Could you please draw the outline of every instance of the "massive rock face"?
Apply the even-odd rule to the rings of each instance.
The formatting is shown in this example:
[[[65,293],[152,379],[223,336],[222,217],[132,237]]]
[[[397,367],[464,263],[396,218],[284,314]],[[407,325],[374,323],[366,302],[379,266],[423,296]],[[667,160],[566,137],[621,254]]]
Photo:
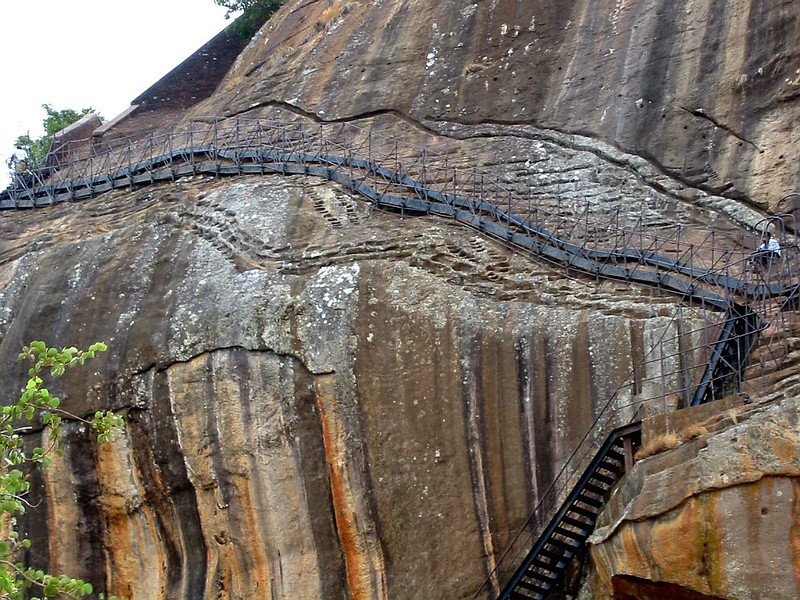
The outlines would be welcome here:
[[[79,205],[61,206],[34,214],[5,215],[17,242],[4,242],[3,350],[7,364],[22,342],[32,337],[79,344],[105,338],[112,350],[86,373],[65,378],[65,409],[82,416],[108,404],[127,415],[126,431],[109,446],[96,447],[82,425],[69,426],[64,458],[44,473],[45,500],[26,516],[41,546],[50,540],[50,568],[84,575],[132,598],[470,597],[487,574],[487,557],[503,549],[507,536],[527,517],[531,504],[590,424],[597,409],[647,350],[645,342],[673,323],[673,301],[626,285],[600,287],[571,280],[448,222],[383,214],[332,186],[297,178],[268,177],[262,180],[181,180],[173,187],[109,194]]]
[[[560,2],[497,0],[467,4],[457,2],[384,0],[369,3],[318,0],[292,2],[272,19],[241,56],[228,81],[211,101],[215,114],[237,115],[281,101],[328,120],[392,110],[419,121],[527,123],[602,139],[648,159],[687,185],[753,201],[776,212],[792,211],[796,197],[778,200],[798,188],[797,147],[792,125],[797,119],[800,78],[798,48],[792,42],[800,33],[797,5],[788,0],[776,3],[742,0],[731,2],[699,0],[677,4],[668,0],[575,0]]]
[[[0,360],[10,366],[22,343],[39,338],[58,346],[107,341],[110,352],[57,384],[67,410],[81,417],[110,406],[126,415],[126,429],[109,445],[97,446],[80,422],[68,422],[63,458],[35,478],[38,495],[22,523],[36,544],[30,563],[84,577],[130,599],[269,598],[411,599],[472,598],[536,503],[614,392],[664,334],[690,328],[703,314],[679,311],[678,300],[627,284],[587,280],[565,273],[447,220],[382,212],[335,184],[312,178],[273,176],[226,178],[194,177],[32,212],[4,212],[0,257]],[[790,132],[794,111],[794,52],[777,32],[794,29],[798,10],[787,2],[770,11],[748,3],[690,3],[679,8],[667,2],[566,3],[338,2],[290,1],[244,51],[218,92],[182,118],[279,116],[318,122],[348,120],[428,149],[431,162],[483,167],[549,209],[578,212],[585,206],[653,231],[680,222],[690,240],[712,229],[731,248],[763,217],[743,197],[765,206],[794,185],[795,171],[772,166],[793,156],[781,133]],[[667,530],[676,504],[628,508],[648,485],[685,490],[680,519],[693,525],[711,518],[701,510],[724,478],[732,496],[749,494],[754,477],[726,473],[739,463],[712,457],[704,468],[727,470],[698,487],[667,458],[650,457],[626,484],[627,498],[593,539],[597,571],[588,577],[583,597],[644,597],[649,585],[685,589],[685,597],[758,597],[758,576],[681,577],[666,566],[651,532]],[[783,500],[757,493],[772,519],[796,519],[796,439],[758,449]],[[776,577],[796,566],[797,528],[791,527],[780,560],[757,563]],[[787,397],[773,418],[794,428],[796,386],[770,387],[768,398]],[[750,555],[730,545],[716,554],[719,573]],[[11,399],[25,369],[6,369],[3,392]],[[710,565],[702,535],[686,551]],[[770,588],[775,598],[792,597],[790,583]]]
[[[798,402],[794,398],[745,410],[735,408],[706,422],[697,437],[673,451],[640,460],[615,492],[592,540],[594,593],[583,596],[597,598],[668,598],[685,599],[714,598],[796,598],[800,592],[797,549],[798,505],[797,478],[800,473],[800,456],[798,452]]]

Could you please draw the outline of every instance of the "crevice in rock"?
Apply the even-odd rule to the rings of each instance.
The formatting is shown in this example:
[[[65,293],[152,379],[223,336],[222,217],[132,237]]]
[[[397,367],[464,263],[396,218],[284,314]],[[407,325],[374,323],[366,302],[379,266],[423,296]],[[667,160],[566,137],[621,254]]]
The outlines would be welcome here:
[[[514,121],[499,119],[488,119],[473,122],[465,120],[442,119],[427,115],[424,120],[436,124],[475,128],[483,127],[518,128],[511,131],[479,131],[471,130],[463,134],[453,131],[443,131],[396,109],[381,109],[327,120],[315,113],[284,101],[268,100],[229,114],[230,119],[259,108],[274,107],[286,110],[320,125],[353,122],[383,116],[392,116],[429,135],[457,140],[472,139],[513,138],[545,141],[570,150],[591,153],[607,163],[621,168],[632,174],[638,182],[676,201],[685,202],[689,201],[679,192],[685,188],[700,190],[711,195],[709,203],[694,199],[693,204],[724,214],[740,225],[751,227],[751,223],[741,216],[740,211],[731,211],[719,206],[719,202],[714,202],[713,197],[729,199],[745,203],[748,207],[753,205],[752,199],[731,186],[714,190],[702,187],[672,171],[663,165],[639,154],[632,154],[618,147],[612,142],[588,132],[569,132],[551,128],[543,129],[531,120]],[[721,124],[717,125],[758,149],[755,145]],[[652,174],[644,173],[642,169],[648,167],[653,170]],[[531,128],[535,131],[523,131],[520,127]],[[665,178],[665,182],[657,181],[658,176]],[[608,148],[601,148],[597,145],[604,145]]]
[[[158,365],[154,363],[143,369],[131,373],[131,377],[142,376],[151,370],[156,374],[162,374],[175,365],[187,364],[205,355],[223,351],[229,351],[242,350],[253,353],[270,353],[280,358],[286,358],[298,361],[306,368],[308,368],[303,358],[292,353],[280,352],[272,348],[249,348],[239,345],[223,346],[202,350],[184,359],[174,359],[165,364]],[[315,372],[308,370],[315,376],[319,376],[336,375],[334,370],[329,371]]]
[[[729,190],[713,190],[697,187],[693,182],[670,171],[664,166],[641,155],[630,153],[599,137],[590,135],[585,132],[567,132],[554,129],[542,129],[532,123],[491,121],[481,123],[462,123],[455,121],[441,121],[442,124],[453,124],[465,127],[491,126],[504,127],[529,126],[533,131],[516,129],[507,132],[489,131],[470,131],[465,135],[459,135],[454,132],[440,132],[439,134],[453,139],[500,138],[512,138],[541,140],[569,150],[591,153],[610,165],[616,166],[630,173],[641,184],[678,202],[688,202],[687,198],[679,192],[685,188],[701,190],[709,196],[691,201],[695,205],[726,216],[738,224],[747,227],[752,227],[754,223],[761,219],[761,215],[750,207],[754,204],[751,198],[734,189],[726,195]],[[718,201],[722,198],[745,203],[737,210],[729,210]],[[646,174],[642,169],[652,168],[654,173]],[[664,177],[668,183],[659,182],[656,177]],[[602,149],[599,145],[607,146]]]
[[[613,596],[616,600],[636,600],[644,598],[670,598],[674,600],[722,600],[721,596],[704,594],[690,588],[679,585],[673,582],[646,579],[627,574],[612,576]]]
[[[701,108],[695,109],[689,109],[679,105],[678,108],[696,117],[707,120],[717,127],[724,130],[743,142],[747,143],[760,152],[763,152],[755,143],[739,134],[730,127],[722,123],[712,116],[705,112],[705,110]]]
[[[659,192],[676,199],[682,199],[675,195],[673,191],[642,174],[640,168],[632,164],[632,160],[640,160],[671,181],[678,182],[691,186],[690,182],[680,181],[664,170],[662,165],[653,162],[640,155],[627,153],[623,150],[615,148],[622,156],[615,156],[611,153],[586,143],[582,143],[564,138],[579,136],[596,143],[615,147],[611,143],[602,138],[581,133],[574,133],[551,129],[542,129],[532,122],[508,122],[487,120],[480,123],[462,123],[455,121],[439,121],[443,124],[451,123],[466,127],[489,126],[507,127],[524,126],[534,128],[534,132],[516,130],[505,132],[483,131],[471,132],[467,135],[461,136],[452,133],[438,132],[438,135],[455,139],[472,139],[515,138],[529,140],[539,140],[549,142],[566,149],[581,152],[588,152],[608,163],[626,170],[634,175],[639,182]]]
[[[403,112],[396,109],[378,109],[331,119],[325,119],[316,113],[285,101],[275,99],[256,103],[246,108],[227,114],[225,118],[234,118],[260,108],[277,108],[282,109],[320,124],[346,124],[382,116],[392,116],[423,132],[440,137],[447,137],[433,128]]]

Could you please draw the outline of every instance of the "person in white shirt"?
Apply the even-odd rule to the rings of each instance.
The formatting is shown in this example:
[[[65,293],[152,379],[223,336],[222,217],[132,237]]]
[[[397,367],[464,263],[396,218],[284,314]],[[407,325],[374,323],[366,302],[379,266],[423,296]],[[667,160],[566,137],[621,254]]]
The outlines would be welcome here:
[[[28,161],[29,155],[25,149],[18,145],[16,147],[14,152],[7,162],[7,165],[12,172],[12,185],[22,185],[24,186],[26,178],[30,174],[28,170]]]
[[[26,150],[20,146],[16,146],[15,150],[7,164],[17,175],[24,173],[27,169],[28,154]]]
[[[766,231],[762,236],[762,242],[757,249],[754,257],[757,265],[761,267],[762,270],[766,270],[773,258],[779,258],[781,255],[780,244],[775,238],[771,236],[770,232]]]

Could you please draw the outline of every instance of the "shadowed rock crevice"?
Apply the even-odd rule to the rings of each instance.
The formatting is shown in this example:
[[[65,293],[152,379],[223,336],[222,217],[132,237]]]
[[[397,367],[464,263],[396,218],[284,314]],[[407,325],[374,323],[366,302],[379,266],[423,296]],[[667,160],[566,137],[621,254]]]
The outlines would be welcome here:
[[[659,600],[667,597],[676,600],[721,600],[724,596],[702,594],[690,589],[684,588],[682,586],[664,582],[656,582],[629,576],[616,576],[613,581],[615,600]]]

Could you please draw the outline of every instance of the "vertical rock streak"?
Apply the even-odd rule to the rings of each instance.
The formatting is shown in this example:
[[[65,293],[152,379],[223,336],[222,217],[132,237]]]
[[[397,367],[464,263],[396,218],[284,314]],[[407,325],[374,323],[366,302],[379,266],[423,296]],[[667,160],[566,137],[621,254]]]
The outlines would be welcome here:
[[[462,332],[462,354],[460,362],[462,387],[462,396],[464,403],[464,422],[468,453],[467,457],[472,484],[473,502],[483,553],[486,558],[488,572],[493,572],[496,565],[495,559],[496,555],[493,540],[490,519],[490,507],[483,454],[484,448],[481,432],[481,402],[478,390],[478,378],[482,372],[481,363],[480,344],[469,327],[465,326]]]
[[[355,487],[349,469],[358,461],[351,458],[352,448],[348,447],[348,429],[339,412],[334,375],[319,376],[316,397],[320,415],[324,448],[329,471],[332,499],[337,529],[343,550],[348,588],[351,600],[384,600],[388,598],[385,580],[385,561],[380,541],[376,529],[369,516],[359,507],[361,495],[369,492]]]

